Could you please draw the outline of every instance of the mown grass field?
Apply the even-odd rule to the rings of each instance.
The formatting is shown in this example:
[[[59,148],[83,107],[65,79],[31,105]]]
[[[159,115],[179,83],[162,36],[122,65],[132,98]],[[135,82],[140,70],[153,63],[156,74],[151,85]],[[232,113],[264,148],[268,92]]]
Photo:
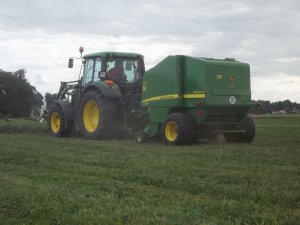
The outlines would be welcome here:
[[[256,118],[257,136],[252,144],[228,144],[220,137],[218,142],[213,144],[199,143],[193,146],[181,147],[166,146],[161,142],[153,142],[140,145],[133,140],[117,140],[97,141],[85,140],[79,137],[63,138],[50,137],[40,123],[26,120],[0,121],[0,224],[47,224],[51,225],[80,224],[134,224],[138,225],[149,224],[286,224],[300,225],[300,116],[280,117],[268,117]]]

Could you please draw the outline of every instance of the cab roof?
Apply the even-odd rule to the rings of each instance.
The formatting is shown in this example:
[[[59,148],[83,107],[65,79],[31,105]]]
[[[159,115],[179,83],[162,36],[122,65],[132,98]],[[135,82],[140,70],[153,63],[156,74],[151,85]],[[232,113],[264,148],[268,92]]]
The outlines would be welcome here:
[[[137,58],[139,56],[143,56],[140,54],[134,53],[118,52],[96,52],[98,53],[94,53],[88,54],[83,56],[83,58],[89,58],[104,57],[109,56],[114,57],[114,56],[118,57],[133,58]]]

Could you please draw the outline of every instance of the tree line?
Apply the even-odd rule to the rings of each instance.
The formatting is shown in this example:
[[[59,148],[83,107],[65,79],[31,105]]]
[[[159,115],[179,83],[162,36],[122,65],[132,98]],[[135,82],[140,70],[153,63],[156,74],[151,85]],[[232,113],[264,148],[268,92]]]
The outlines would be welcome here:
[[[32,113],[34,109],[39,109],[44,104],[43,99],[43,95],[37,91],[37,89],[28,82],[25,76],[27,71],[24,69],[20,69],[14,72],[8,72],[0,69],[0,114],[2,115],[14,117],[28,117]]]
[[[291,102],[291,101],[287,99],[288,100],[273,102],[271,102],[267,100],[262,100],[252,101],[253,105],[250,110],[250,113],[255,113],[264,114],[268,113],[271,114],[274,112],[279,111],[283,111],[286,113],[296,113],[296,111],[300,109],[300,104],[295,102]]]
[[[14,72],[8,72],[0,69],[0,115],[7,115],[15,117],[27,117],[35,111],[38,115],[40,112],[41,106],[44,105],[44,98],[41,93],[38,92],[35,87],[30,84],[25,77],[26,73],[26,69],[20,69]],[[293,113],[296,109],[300,109],[300,104],[289,100],[274,102],[273,103],[267,100],[260,100],[256,101],[252,100],[253,106],[250,110],[250,113],[271,113],[275,111],[283,110],[288,113]],[[45,95],[46,109],[48,109],[56,98],[57,94],[46,93]]]

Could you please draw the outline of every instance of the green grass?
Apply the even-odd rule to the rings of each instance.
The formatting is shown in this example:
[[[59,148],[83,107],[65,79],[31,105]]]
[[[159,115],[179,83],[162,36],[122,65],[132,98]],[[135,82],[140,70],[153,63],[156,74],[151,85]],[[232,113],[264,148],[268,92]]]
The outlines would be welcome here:
[[[21,119],[16,119],[12,118],[14,119],[9,119],[8,121],[5,119],[0,119],[0,133],[33,133],[46,132],[46,125],[37,121],[33,121],[35,120],[25,118]]]
[[[219,224],[300,224],[300,117],[292,117],[264,117],[255,119],[258,134],[252,144],[227,144],[221,136],[216,144],[200,143],[192,146],[180,147],[165,146],[162,142],[153,142],[140,145],[133,140],[121,140],[93,141],[80,138],[55,138],[49,136],[38,122],[16,120],[14,126],[40,129],[40,132],[15,133],[2,131],[0,137],[0,224],[101,224]],[[4,126],[6,122],[0,122],[0,127]]]

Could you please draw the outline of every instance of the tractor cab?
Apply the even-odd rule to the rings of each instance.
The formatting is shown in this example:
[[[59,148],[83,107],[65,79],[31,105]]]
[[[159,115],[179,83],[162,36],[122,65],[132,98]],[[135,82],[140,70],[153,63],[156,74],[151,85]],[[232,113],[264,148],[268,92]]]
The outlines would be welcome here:
[[[131,53],[109,52],[100,52],[98,53],[88,54],[83,57],[84,70],[83,72],[82,85],[85,86],[92,82],[102,81],[106,80],[110,80],[116,83],[121,87],[135,84],[140,83],[145,70],[144,67],[143,56],[138,54]]]

